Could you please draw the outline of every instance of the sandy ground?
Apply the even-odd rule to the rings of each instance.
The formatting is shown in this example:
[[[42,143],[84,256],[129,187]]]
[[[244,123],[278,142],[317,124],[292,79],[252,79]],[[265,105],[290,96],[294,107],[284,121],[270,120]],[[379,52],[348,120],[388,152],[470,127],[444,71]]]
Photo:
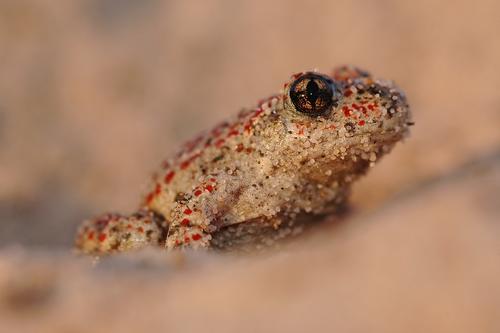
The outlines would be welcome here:
[[[180,329],[216,328],[220,331],[289,330],[381,331],[492,332],[500,330],[500,320],[496,318],[500,304],[500,248],[498,199],[500,195],[500,74],[499,5],[493,1],[308,1],[227,1],[92,0],[88,1],[2,0],[0,10],[0,322],[11,331],[65,332],[96,331],[145,331],[139,327]],[[93,269],[87,260],[73,257],[69,249],[79,220],[102,211],[116,210],[128,212],[136,207],[150,171],[181,142],[199,131],[276,90],[295,71],[316,68],[324,71],[343,63],[355,64],[397,82],[408,94],[416,124],[411,135],[354,187],[352,216],[342,226],[321,230],[281,253],[262,257],[238,259],[197,254],[183,258],[152,254],[106,261]]]

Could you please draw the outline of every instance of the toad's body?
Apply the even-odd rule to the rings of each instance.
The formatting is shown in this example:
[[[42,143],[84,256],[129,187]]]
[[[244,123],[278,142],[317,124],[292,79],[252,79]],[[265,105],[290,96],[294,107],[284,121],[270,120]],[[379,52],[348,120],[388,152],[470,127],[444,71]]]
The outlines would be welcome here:
[[[130,216],[111,214],[83,222],[77,237],[77,247],[84,252],[98,254],[141,248],[151,244],[173,249],[179,247],[227,248],[241,246],[269,244],[299,230],[298,215],[334,212],[345,200],[352,182],[408,133],[409,110],[403,93],[389,82],[376,80],[366,73],[352,67],[340,67],[329,76],[310,72],[296,74],[284,87],[282,92],[258,103],[255,108],[241,111],[237,116],[189,142],[173,157],[163,162],[161,170],[154,175],[151,188],[138,212]]]

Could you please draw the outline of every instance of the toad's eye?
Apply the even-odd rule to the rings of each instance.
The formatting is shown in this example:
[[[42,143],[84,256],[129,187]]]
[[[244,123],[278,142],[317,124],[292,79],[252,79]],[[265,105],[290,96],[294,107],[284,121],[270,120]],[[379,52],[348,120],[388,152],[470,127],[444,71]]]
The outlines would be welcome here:
[[[319,116],[328,112],[336,100],[336,93],[334,83],[331,79],[321,75],[313,73],[306,73],[293,82],[290,88],[290,98],[297,111],[312,116]]]

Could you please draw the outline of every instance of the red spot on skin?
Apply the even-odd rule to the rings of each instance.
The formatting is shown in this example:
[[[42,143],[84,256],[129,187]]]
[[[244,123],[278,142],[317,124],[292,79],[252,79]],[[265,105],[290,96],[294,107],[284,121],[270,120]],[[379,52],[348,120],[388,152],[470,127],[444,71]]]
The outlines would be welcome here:
[[[181,163],[180,166],[181,169],[186,169],[191,163],[193,161],[201,155],[201,153],[198,153],[193,155],[186,160]]]
[[[104,226],[107,225],[108,221],[104,216],[103,218],[101,218],[95,221],[95,224],[99,226],[102,225]]]
[[[252,121],[253,120],[260,116],[261,113],[262,115],[263,111],[262,109],[258,109],[254,114],[252,117]]]
[[[188,215],[192,214],[192,210],[188,208],[184,210],[184,214],[187,215]]]
[[[349,117],[351,114],[351,110],[346,106],[345,105],[342,109],[342,110],[344,113],[345,117]]]
[[[145,201],[147,205],[151,204],[151,203],[154,198],[154,193],[149,193],[147,196]]]
[[[193,240],[196,241],[201,239],[203,237],[199,234],[193,234],[192,237]]]
[[[92,232],[89,232],[87,236],[88,240],[93,240],[94,238],[94,233],[95,235],[94,231],[90,231]]]
[[[138,227],[137,230],[138,232],[143,233],[144,231],[143,227]]]
[[[239,131],[237,130],[231,130],[228,134],[227,136],[228,138],[232,136],[236,136],[239,135]]]
[[[214,178],[210,178],[209,181],[214,182],[216,182],[216,179]]]
[[[295,124],[296,128],[298,129],[298,133],[299,135],[303,135],[304,133],[304,127],[300,124]]]
[[[365,121],[363,120],[361,120],[357,123],[361,126],[364,126],[365,125]]]
[[[198,189],[198,191],[197,189],[194,193],[194,195],[198,197],[199,196],[202,194],[202,191]]]
[[[344,93],[344,96],[347,97],[351,96],[353,93],[351,89],[347,89]]]
[[[185,226],[189,226],[190,222],[190,220],[186,218],[185,218],[181,221],[181,225]]]
[[[161,192],[161,185],[159,184],[157,184],[155,190],[155,195],[159,195]]]
[[[168,184],[171,182],[175,175],[175,172],[173,171],[169,171],[171,172],[167,173],[164,179],[165,183]]]
[[[351,67],[345,66],[344,66],[336,68],[333,72],[332,75],[335,80],[341,81],[345,81],[359,77],[363,74],[359,71]]]
[[[253,153],[253,148],[247,148],[246,151],[249,155],[252,151]]]
[[[218,128],[214,128],[216,129],[212,130],[212,135],[215,139],[216,138],[222,134],[222,130]]]
[[[189,243],[190,242],[190,238],[186,236],[184,239],[184,241],[185,243]]]
[[[212,135],[215,139],[216,138],[222,134],[224,128],[228,127],[230,125],[226,122],[223,122],[218,125],[212,130]]]
[[[127,227],[127,229],[132,229],[132,225],[130,224],[128,224]]]
[[[367,104],[367,108],[372,111],[376,108],[375,107],[373,104],[369,104],[368,106]]]
[[[244,150],[244,145],[240,143],[240,145],[239,143],[236,149],[237,152],[240,152]]]
[[[101,233],[100,235],[99,233],[98,239],[101,243],[102,242],[106,240],[107,236],[105,233]]]
[[[356,110],[359,110],[360,108],[356,103],[352,103],[352,107]]]
[[[185,144],[186,149],[188,153],[194,150],[198,145],[204,138],[204,137],[200,135],[201,136],[199,136],[193,140]]]
[[[246,124],[244,126],[244,131],[248,132],[249,134],[252,128],[252,127],[256,120],[263,112],[263,110],[259,108],[254,113],[248,120]]]
[[[214,189],[212,185],[208,185],[204,188],[210,192],[213,192]]]
[[[218,148],[222,147],[224,145],[225,141],[224,139],[220,139],[215,142],[215,146]]]

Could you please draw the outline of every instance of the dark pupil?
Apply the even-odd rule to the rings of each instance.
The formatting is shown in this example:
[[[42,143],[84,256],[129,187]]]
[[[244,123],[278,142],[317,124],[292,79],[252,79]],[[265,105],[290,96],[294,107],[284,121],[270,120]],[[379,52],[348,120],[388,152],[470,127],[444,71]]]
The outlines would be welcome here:
[[[307,75],[296,80],[292,85],[290,92],[290,96],[293,103],[297,110],[298,111],[309,115],[316,116],[323,114],[330,109],[333,103],[333,91],[331,86],[331,82],[329,82],[324,78],[317,76],[307,76]]]
[[[306,90],[308,98],[312,105],[314,105],[316,104],[316,100],[320,97],[320,89],[314,80],[310,80],[307,85]]]

